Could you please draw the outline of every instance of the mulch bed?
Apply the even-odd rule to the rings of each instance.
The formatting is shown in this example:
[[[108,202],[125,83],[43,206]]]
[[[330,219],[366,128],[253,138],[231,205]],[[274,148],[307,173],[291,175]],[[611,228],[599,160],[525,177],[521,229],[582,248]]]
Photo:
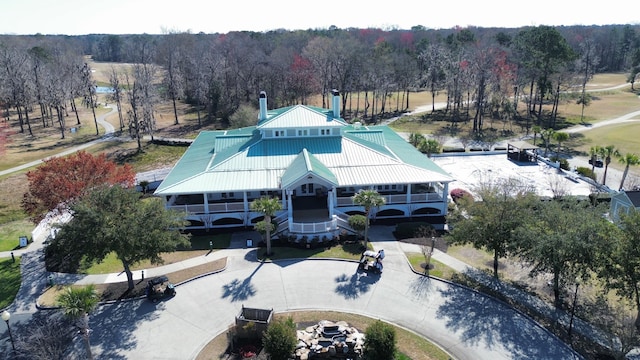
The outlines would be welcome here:
[[[104,302],[109,301],[114,301],[144,296],[147,283],[151,278],[145,278],[147,279],[134,281],[135,288],[129,292],[128,287],[127,281],[117,283],[99,284],[95,285],[96,289],[101,295],[100,301]],[[201,276],[210,273],[224,269],[226,266],[227,259],[223,258],[208,263],[166,274],[172,284],[178,284]]]
[[[397,241],[408,243],[424,246],[430,247],[432,245],[431,238],[427,238],[421,237],[423,238],[411,238],[401,239]],[[446,253],[448,249],[448,245],[446,241],[443,237],[436,236],[435,239],[436,240],[434,248]]]

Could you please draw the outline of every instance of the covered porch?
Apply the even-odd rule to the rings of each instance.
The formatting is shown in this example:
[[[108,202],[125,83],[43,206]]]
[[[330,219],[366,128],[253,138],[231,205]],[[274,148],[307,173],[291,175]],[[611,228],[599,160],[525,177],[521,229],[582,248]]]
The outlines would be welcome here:
[[[537,163],[537,152],[539,147],[531,144],[525,141],[515,141],[507,144],[507,153],[508,159],[518,162],[529,163]]]

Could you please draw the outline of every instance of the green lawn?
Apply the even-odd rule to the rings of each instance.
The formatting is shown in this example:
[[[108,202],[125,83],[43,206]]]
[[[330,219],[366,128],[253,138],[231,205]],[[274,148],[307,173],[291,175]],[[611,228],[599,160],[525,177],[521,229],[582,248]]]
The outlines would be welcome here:
[[[229,248],[232,234],[228,233],[222,234],[215,234],[199,236],[193,236],[191,239],[191,248],[167,254],[163,257],[166,263],[170,263],[201,255],[205,251],[210,250],[210,241],[211,243],[211,250],[219,250]],[[122,262],[116,257],[115,253],[110,253],[102,262],[94,264],[83,272],[91,275],[118,272],[122,271]],[[153,265],[148,261],[144,261],[132,267],[131,270],[137,270],[146,269],[158,265]]]
[[[638,117],[638,121],[618,124],[605,127],[606,128],[595,128],[582,133],[583,134],[587,143],[603,146],[614,145],[621,153],[625,153],[629,152],[633,153],[640,154],[640,138],[636,135],[640,133],[640,117]],[[582,146],[578,149],[588,152],[589,150],[589,146]]]
[[[430,259],[431,268],[428,273],[431,276],[436,277],[441,279],[450,280],[455,272],[454,270],[442,263],[434,259]],[[414,270],[420,273],[424,273],[424,269],[421,265],[425,263],[425,258],[423,254],[414,252],[410,252],[405,254],[410,263]]]
[[[31,236],[31,233],[34,227],[32,223],[26,220],[19,220],[17,221],[13,221],[3,224],[0,228],[0,251],[9,251],[17,249],[19,244],[19,236],[27,236],[30,240]]]
[[[13,301],[20,287],[21,283],[20,263],[21,257],[16,257],[15,264],[11,258],[0,259],[0,279],[3,279],[0,282],[0,309],[9,306]]]
[[[354,260],[359,260],[362,252],[362,247],[361,243],[346,243],[328,247],[322,247],[311,249],[288,247],[272,247],[272,252],[271,256],[265,257],[266,248],[260,248],[258,258],[264,260],[277,260],[299,258],[334,258]],[[373,249],[372,245],[369,243],[367,248]]]

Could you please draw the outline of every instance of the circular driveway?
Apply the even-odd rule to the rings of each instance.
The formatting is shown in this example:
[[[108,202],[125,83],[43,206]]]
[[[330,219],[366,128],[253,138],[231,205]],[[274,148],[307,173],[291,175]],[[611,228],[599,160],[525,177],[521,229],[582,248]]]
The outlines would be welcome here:
[[[379,277],[356,272],[357,263],[337,260],[296,260],[267,263],[254,262],[255,250],[236,251],[237,256],[229,255],[225,271],[178,286],[176,298],[153,304],[143,299],[102,306],[91,316],[91,342],[97,358],[112,359],[193,359],[211,339],[227,330],[242,307],[271,308],[276,312],[299,310],[331,310],[359,314],[390,322],[415,332],[433,341],[457,359],[580,359],[568,346],[533,321],[500,302],[470,290],[416,274],[408,270],[408,265],[400,259],[400,253],[386,247],[385,272]]]

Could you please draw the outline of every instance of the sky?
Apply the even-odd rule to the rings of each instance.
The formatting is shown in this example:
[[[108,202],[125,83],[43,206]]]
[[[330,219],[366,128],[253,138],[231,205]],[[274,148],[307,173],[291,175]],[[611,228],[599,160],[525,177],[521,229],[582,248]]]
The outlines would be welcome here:
[[[355,0],[321,1],[281,0],[171,0],[0,0],[0,34],[29,35],[38,33],[47,35],[124,34],[159,34],[171,32],[212,33],[226,33],[232,31],[252,31],[326,29],[333,25],[339,28],[356,28],[409,29],[417,24],[432,29],[443,29],[468,26],[513,28],[544,25],[556,26],[625,24],[640,25],[640,12],[635,11],[628,0],[609,0],[594,6],[586,1],[568,0],[509,1],[505,0],[441,0],[437,1],[421,0]]]

